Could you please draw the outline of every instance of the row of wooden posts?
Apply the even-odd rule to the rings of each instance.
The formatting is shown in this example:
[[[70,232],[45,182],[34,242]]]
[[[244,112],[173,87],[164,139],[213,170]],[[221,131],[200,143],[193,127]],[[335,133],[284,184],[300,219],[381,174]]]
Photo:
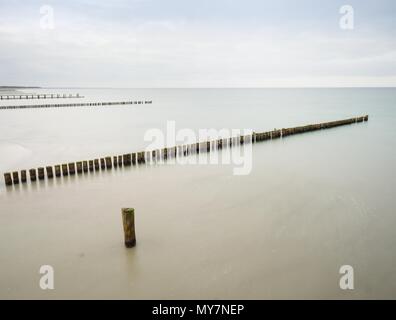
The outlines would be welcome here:
[[[15,184],[24,183],[28,182],[28,172],[31,183],[40,180],[44,180],[46,176],[50,179],[72,175],[103,170],[108,170],[117,167],[145,164],[147,154],[151,154],[152,157],[156,159],[160,156],[165,160],[172,157],[177,157],[178,151],[182,151],[182,155],[186,156],[191,152],[195,151],[196,153],[205,152],[210,152],[213,145],[215,149],[221,149],[227,145],[232,146],[235,141],[239,144],[243,144],[250,141],[254,143],[262,141],[284,137],[296,134],[318,130],[331,128],[344,125],[368,121],[368,115],[365,116],[336,121],[290,128],[276,129],[272,131],[260,133],[254,133],[251,135],[229,138],[220,139],[215,141],[198,142],[190,145],[178,146],[145,152],[145,151],[134,153],[83,161],[69,163],[52,166],[41,167],[37,169],[23,170],[4,174],[5,184],[8,186]]]
[[[72,94],[31,94],[11,95],[0,95],[0,100],[7,100],[28,99],[53,99],[74,98],[85,98],[78,93],[74,95]]]
[[[146,100],[144,101],[132,101],[110,102],[102,102],[80,103],[74,103],[54,104],[32,105],[22,105],[4,106],[0,106],[0,109],[20,109],[41,108],[52,108],[71,107],[75,107],[96,106],[104,106],[119,105],[148,104],[152,104],[152,100]]]

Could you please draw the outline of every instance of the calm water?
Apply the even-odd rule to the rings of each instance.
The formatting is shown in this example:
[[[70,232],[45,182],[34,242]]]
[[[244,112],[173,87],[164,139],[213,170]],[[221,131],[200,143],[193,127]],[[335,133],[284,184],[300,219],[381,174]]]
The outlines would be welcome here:
[[[81,93],[85,99],[67,99],[67,102],[91,101],[154,100],[152,105],[20,110],[0,111],[0,173],[7,171],[137,151],[145,148],[144,133],[151,128],[165,129],[167,120],[175,120],[177,129],[228,128],[247,128],[259,131],[370,114],[369,122],[254,145],[253,151],[253,171],[247,176],[234,176],[230,165],[158,165],[114,170],[90,176],[74,177],[8,188],[0,184],[0,298],[336,298],[396,298],[395,199],[393,185],[395,180],[396,146],[396,89],[159,89],[153,90],[111,89],[25,90],[43,93]],[[131,250],[124,249],[120,207],[135,207],[138,246]],[[39,286],[39,267],[46,263],[55,268],[55,291],[42,291]],[[339,267],[347,264],[355,268],[355,288],[352,292],[339,289]],[[27,101],[0,101],[5,106]],[[28,103],[52,102],[48,99]],[[54,103],[64,102],[55,98]]]

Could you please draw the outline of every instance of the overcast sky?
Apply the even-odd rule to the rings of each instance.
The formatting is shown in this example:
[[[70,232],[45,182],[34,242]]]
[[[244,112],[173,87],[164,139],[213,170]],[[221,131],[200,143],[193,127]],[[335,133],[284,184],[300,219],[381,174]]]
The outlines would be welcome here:
[[[0,0],[0,85],[10,85],[110,87],[279,87],[322,86],[396,86],[396,1],[392,0],[271,0],[130,0],[76,0],[58,1]],[[340,28],[340,7],[347,4],[354,8],[354,28],[347,30]],[[54,11],[54,28],[43,28],[49,20],[39,11],[43,5],[49,5]]]

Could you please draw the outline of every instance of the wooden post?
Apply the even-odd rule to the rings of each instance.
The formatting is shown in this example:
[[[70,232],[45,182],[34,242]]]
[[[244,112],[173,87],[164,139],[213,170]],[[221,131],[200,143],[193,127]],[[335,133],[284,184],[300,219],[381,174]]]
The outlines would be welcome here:
[[[80,161],[81,162],[77,162],[76,165],[77,173],[80,174],[82,173],[82,162]]]
[[[123,165],[126,166],[130,166],[131,164],[131,154],[124,154],[123,157]]]
[[[47,166],[46,169],[48,179],[52,179],[53,177],[53,170],[52,166]]]
[[[21,170],[21,181],[22,183],[26,183],[27,179],[26,174],[26,170]]]
[[[94,162],[94,166],[96,171],[99,171],[99,159],[95,159]]]
[[[61,175],[61,166],[59,165],[55,165],[55,175],[56,177],[60,177]]]
[[[89,170],[90,172],[94,171],[94,161],[93,160],[89,160]]]
[[[113,159],[113,164],[115,168],[116,166],[117,168],[118,164],[117,158],[118,160],[117,156],[114,156]]]
[[[106,159],[102,158],[100,160],[100,165],[102,170],[105,169],[105,160]]]
[[[36,175],[36,169],[30,169],[29,172],[30,176],[30,180],[33,182],[34,180],[35,182],[37,178]]]
[[[83,161],[83,172],[86,172],[84,173],[88,172],[88,161]]]
[[[137,162],[140,164],[145,162],[144,156],[144,152],[138,152],[137,155]]]
[[[111,157],[106,157],[105,160],[106,164],[106,168],[109,169],[113,168],[112,167],[112,162]]]
[[[118,166],[121,167],[122,167],[122,161],[123,163],[122,159],[123,159],[121,155],[119,155],[118,158]]]
[[[134,247],[136,244],[135,228],[134,217],[134,209],[132,208],[123,208],[122,211],[123,226],[124,232],[125,246],[128,248]]]
[[[136,165],[137,163],[137,153],[133,153],[131,156],[131,159],[133,160],[131,160],[133,165]]]
[[[12,185],[12,178],[10,173],[4,173],[4,176],[5,184],[8,186]]]
[[[74,175],[75,173],[75,163],[69,163],[69,173],[70,175]]]
[[[178,146],[174,146],[172,149],[174,154],[174,157],[175,159],[179,157],[179,148]]]
[[[210,141],[208,141],[206,142],[207,146],[207,150],[205,151],[210,152],[210,148],[211,146]]]
[[[64,176],[68,176],[68,168],[67,164],[62,164],[62,175]]]
[[[13,172],[12,174],[13,180],[13,184],[19,184],[19,172]]]
[[[38,169],[38,176],[39,180],[44,180],[45,176],[44,175],[44,169],[45,168],[41,167],[39,168]]]

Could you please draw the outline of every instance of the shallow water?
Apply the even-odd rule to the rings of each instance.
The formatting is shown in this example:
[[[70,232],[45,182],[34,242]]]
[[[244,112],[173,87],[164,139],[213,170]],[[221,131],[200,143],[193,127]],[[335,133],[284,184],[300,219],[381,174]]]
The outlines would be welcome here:
[[[394,127],[396,89],[158,89],[154,90],[108,89],[40,90],[40,92],[79,92],[88,101],[112,101],[139,98],[153,100],[153,105],[92,108],[39,109],[0,111],[0,172],[4,171],[139,151],[147,145],[143,138],[148,128],[165,128],[166,120],[175,120],[177,128],[250,128],[256,131],[334,120],[369,114],[369,122],[298,135],[253,146],[253,165],[251,175],[235,176],[231,165],[157,165],[118,169],[98,174],[78,176],[0,189],[0,298],[239,298],[244,299],[279,298],[396,298],[395,253],[396,238],[394,234],[396,201],[393,192],[396,131]],[[134,207],[136,211],[137,246],[129,251],[124,248],[120,211],[121,207]],[[46,263],[55,268],[55,291],[42,291],[39,286],[39,267]],[[339,267],[347,264],[353,266],[355,274],[355,290],[345,292],[339,288]]]

